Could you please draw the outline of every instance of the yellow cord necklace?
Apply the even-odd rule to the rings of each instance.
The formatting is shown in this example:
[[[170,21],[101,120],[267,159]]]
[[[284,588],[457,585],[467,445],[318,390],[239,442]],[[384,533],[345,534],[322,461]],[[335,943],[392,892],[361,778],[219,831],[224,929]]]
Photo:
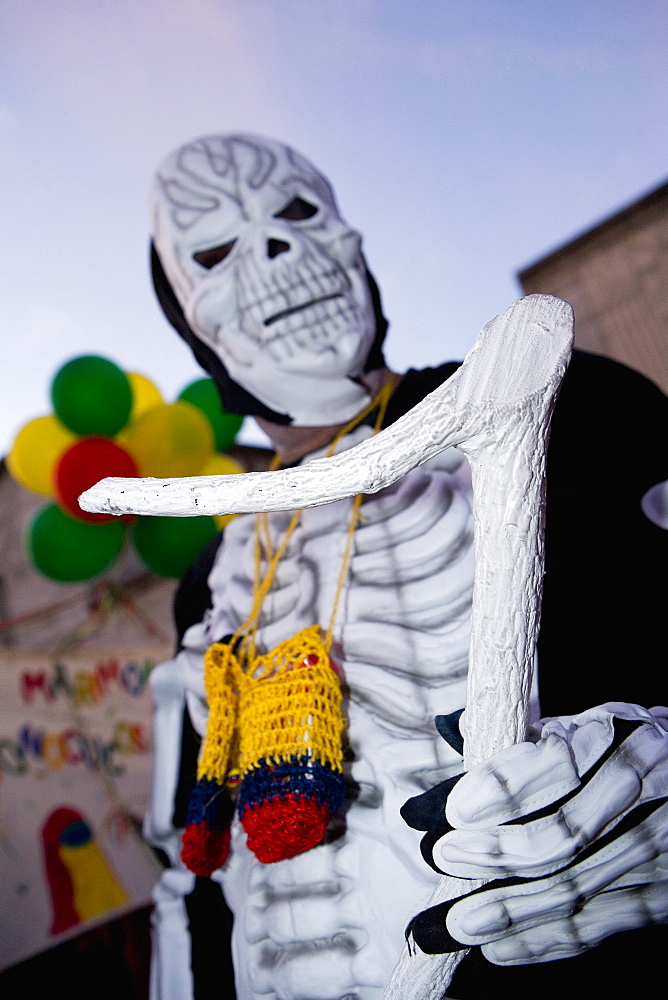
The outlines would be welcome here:
[[[354,497],[331,615],[324,637],[318,624],[302,629],[266,654],[257,654],[256,634],[263,601],[271,589],[275,573],[303,511],[295,511],[275,552],[271,552],[267,514],[256,514],[254,545],[254,598],[248,617],[228,642],[212,644],[205,656],[205,685],[209,708],[207,731],[198,765],[198,779],[191,795],[181,857],[188,868],[200,875],[209,875],[226,861],[229,851],[231,820],[236,806],[249,848],[263,864],[285,859],[321,844],[333,814],[341,807],[345,798],[342,741],[344,727],[341,682],[330,658],[336,615],[345,585],[363,494]],[[376,409],[374,433],[381,429],[395,382],[390,378],[366,408],[337,433],[326,452],[333,455],[340,441]],[[263,551],[268,567],[262,578]],[[275,456],[271,468],[278,469],[279,459]]]

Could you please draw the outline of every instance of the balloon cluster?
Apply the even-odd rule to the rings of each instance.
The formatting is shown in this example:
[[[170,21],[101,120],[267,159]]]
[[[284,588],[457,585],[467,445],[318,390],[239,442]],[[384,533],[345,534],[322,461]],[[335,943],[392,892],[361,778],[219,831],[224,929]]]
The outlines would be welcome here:
[[[144,375],[124,371],[108,358],[87,354],[68,361],[55,373],[50,391],[54,414],[31,419],[18,433],[5,463],[12,477],[23,486],[52,500],[35,515],[27,530],[26,541],[32,563],[39,572],[59,582],[80,582],[101,574],[118,558],[125,544],[131,544],[149,570],[163,577],[180,578],[198,553],[229,518],[115,517],[111,515],[85,512],[78,505],[79,494],[107,476],[164,478],[198,475],[220,475],[244,471],[225,451],[233,444],[244,418],[223,412],[212,378],[202,378],[187,384],[174,403],[165,403],[158,388]]]

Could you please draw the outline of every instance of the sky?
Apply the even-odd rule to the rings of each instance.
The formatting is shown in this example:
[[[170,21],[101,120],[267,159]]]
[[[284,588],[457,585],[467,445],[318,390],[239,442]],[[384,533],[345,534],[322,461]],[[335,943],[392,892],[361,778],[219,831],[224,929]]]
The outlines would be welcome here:
[[[666,181],[668,174],[668,4],[659,0],[3,0],[0,22],[0,290],[4,322],[0,417],[0,454],[7,454],[17,433],[29,420],[52,412],[49,387],[58,369],[73,356],[97,353],[150,378],[171,403],[185,385],[204,374],[159,311],[148,273],[148,191],[156,166],[171,149],[202,134],[240,129],[292,143],[332,181],[343,216],[363,234],[365,256],[380,286],[389,326],[386,360],[397,371],[464,357],[482,326],[522,294],[517,272]],[[248,420],[238,440],[264,443]]]

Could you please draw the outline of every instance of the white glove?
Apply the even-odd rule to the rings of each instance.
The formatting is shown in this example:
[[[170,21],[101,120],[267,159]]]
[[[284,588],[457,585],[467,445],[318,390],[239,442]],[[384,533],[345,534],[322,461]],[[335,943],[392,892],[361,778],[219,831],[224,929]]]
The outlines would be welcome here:
[[[485,957],[496,965],[517,965],[548,961],[582,953],[613,933],[668,921],[668,708],[648,710],[633,705],[609,703],[575,716],[545,720],[538,743],[524,743],[508,748],[462,776],[449,793],[444,815],[454,829],[435,841],[432,860],[438,869],[458,877],[497,880],[454,902],[446,916],[447,929],[455,940],[467,945],[481,945]]]

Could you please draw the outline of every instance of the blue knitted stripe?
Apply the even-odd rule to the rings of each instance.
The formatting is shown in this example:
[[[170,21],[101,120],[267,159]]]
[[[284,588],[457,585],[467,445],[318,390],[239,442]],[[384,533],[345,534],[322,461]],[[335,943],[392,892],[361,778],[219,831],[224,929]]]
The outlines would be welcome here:
[[[332,813],[339,809],[346,797],[345,781],[342,774],[333,771],[329,766],[316,762],[305,756],[292,756],[290,760],[276,764],[268,764],[265,758],[258,761],[258,766],[247,772],[242,781],[239,789],[238,810],[241,818],[248,808],[273,798],[286,798],[291,795],[317,800],[319,805],[327,805]]]
[[[186,825],[197,824],[205,821],[209,829],[220,829],[229,825],[234,811],[234,805],[231,797],[226,789],[215,781],[208,778],[200,778],[192,790],[189,801],[186,820]]]

